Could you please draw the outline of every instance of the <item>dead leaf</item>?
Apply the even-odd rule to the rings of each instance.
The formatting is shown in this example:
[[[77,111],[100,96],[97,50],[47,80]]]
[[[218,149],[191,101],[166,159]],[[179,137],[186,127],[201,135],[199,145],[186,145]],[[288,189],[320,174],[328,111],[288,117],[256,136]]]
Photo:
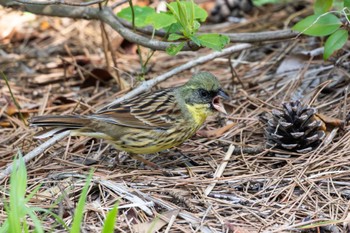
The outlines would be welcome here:
[[[43,31],[47,30],[47,29],[51,28],[51,24],[47,21],[46,20],[41,22],[40,23],[40,30]]]
[[[212,130],[200,130],[196,133],[199,135],[203,137],[212,138],[217,138],[221,136],[235,125],[236,125],[236,123],[233,123],[226,125],[220,128]]]
[[[282,74],[291,71],[296,71],[302,69],[305,65],[305,61],[306,63],[309,59],[309,57],[305,55],[299,54],[293,54],[295,55],[290,55],[286,57],[285,58],[281,63],[277,69],[276,74]]]
[[[29,118],[29,113],[34,111],[32,111],[27,109],[22,109],[19,111],[17,107],[14,104],[10,103],[9,103],[6,108],[5,110],[6,114],[5,116],[0,116],[0,127],[11,127],[12,125],[9,119],[9,117],[16,117],[20,119],[22,114],[23,119],[26,120]]]
[[[325,129],[324,130],[329,132],[330,131],[335,128],[343,128],[345,123],[344,121],[337,118],[327,116],[323,114],[319,113],[318,113],[314,115],[321,120],[325,125]]]

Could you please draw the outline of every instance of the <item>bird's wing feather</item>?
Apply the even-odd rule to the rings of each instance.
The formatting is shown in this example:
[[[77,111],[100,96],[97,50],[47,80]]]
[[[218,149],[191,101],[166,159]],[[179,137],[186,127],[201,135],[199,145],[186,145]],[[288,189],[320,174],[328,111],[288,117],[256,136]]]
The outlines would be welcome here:
[[[106,108],[102,109],[96,114],[89,116],[89,118],[102,120],[113,124],[146,129],[153,129],[155,128],[166,129],[173,126],[178,117],[181,113],[181,109],[177,103],[176,98],[172,89],[166,89],[153,92],[149,92],[145,93],[116,105],[109,106]]]

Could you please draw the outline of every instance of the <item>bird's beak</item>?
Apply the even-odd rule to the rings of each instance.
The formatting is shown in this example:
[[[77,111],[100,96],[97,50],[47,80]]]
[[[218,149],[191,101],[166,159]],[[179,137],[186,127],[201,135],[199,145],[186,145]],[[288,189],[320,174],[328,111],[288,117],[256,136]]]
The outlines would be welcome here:
[[[217,94],[218,95],[214,97],[212,103],[213,106],[216,110],[225,114],[227,114],[227,113],[221,101],[221,99],[223,99],[228,100],[229,98],[228,94],[224,91],[221,89],[220,88]]]

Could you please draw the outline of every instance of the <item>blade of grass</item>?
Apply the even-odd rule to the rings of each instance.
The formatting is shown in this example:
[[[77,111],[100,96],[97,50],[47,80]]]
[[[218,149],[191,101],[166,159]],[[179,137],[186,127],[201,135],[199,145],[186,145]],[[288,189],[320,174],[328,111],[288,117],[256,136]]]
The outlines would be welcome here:
[[[65,222],[63,221],[61,217],[54,213],[50,210],[45,209],[38,207],[32,207],[30,208],[34,211],[41,212],[47,213],[46,214],[51,216],[55,218],[55,219],[60,225],[60,227],[64,227],[67,232],[69,232],[69,229]]]
[[[17,155],[14,161],[14,168],[11,174],[10,179],[10,187],[9,208],[6,209],[8,216],[9,228],[9,232],[22,232],[23,228],[23,219],[26,213],[26,208],[24,200],[27,184],[27,175],[26,170],[21,152],[19,150]]]
[[[104,222],[104,227],[103,225],[102,233],[112,233],[114,232],[115,224],[117,218],[118,210],[118,203],[116,203],[114,207],[109,211]]]
[[[33,222],[35,227],[35,232],[40,233],[44,233],[44,232],[41,222],[37,216],[35,214],[33,210],[34,209],[28,208],[27,207],[27,211],[26,211],[28,215],[29,215]]]
[[[80,229],[83,217],[84,209],[85,204],[88,190],[90,185],[93,173],[93,170],[91,170],[89,176],[88,176],[85,184],[82,190],[81,196],[80,196],[77,207],[74,214],[74,217],[71,230],[70,229],[70,233],[80,233]]]
[[[21,108],[19,104],[14,96],[10,86],[6,75],[1,71],[0,72],[9,90],[11,97],[11,98],[13,101],[19,113],[20,117],[23,122],[24,124],[25,122],[25,120],[23,114],[22,116]]]

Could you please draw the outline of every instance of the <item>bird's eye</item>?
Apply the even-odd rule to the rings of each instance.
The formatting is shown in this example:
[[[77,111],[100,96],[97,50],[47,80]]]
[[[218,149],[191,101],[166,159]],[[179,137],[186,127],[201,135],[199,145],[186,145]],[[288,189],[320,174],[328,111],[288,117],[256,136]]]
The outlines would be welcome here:
[[[203,89],[199,89],[199,92],[200,96],[205,98],[209,96],[209,92]]]

